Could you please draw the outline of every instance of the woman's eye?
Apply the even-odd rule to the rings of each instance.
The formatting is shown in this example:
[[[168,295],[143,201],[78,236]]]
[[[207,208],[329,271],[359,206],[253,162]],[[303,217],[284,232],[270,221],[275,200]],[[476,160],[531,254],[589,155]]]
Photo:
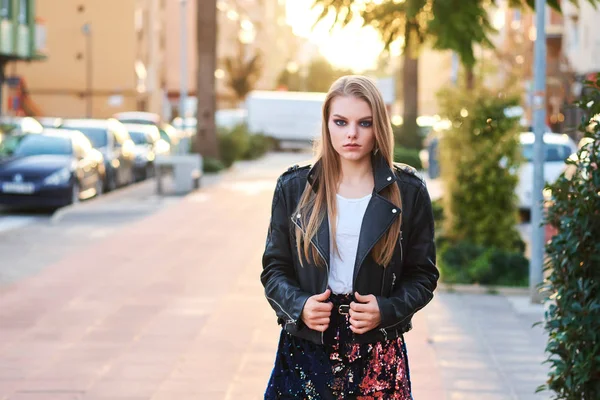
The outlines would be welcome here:
[[[346,125],[346,121],[340,119],[336,119],[335,121],[334,119],[334,123],[339,126],[344,126]]]
[[[372,121],[362,121],[361,120],[360,125],[363,127],[367,128],[372,126]]]

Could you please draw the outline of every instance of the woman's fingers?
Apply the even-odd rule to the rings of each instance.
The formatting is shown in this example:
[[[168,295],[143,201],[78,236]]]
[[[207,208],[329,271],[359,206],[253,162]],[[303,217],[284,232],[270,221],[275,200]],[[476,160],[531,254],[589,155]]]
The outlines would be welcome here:
[[[326,317],[324,318],[319,318],[313,319],[310,321],[314,324],[319,325],[325,324],[327,325],[330,323],[330,319]]]
[[[311,313],[311,317],[314,318],[329,318],[331,314],[330,312],[325,312],[321,311],[319,312],[315,312]]]
[[[324,312],[331,312],[331,311],[333,308],[333,304],[330,302],[327,302],[323,303],[313,303],[312,309],[313,311]]]
[[[319,332],[324,332],[328,327],[328,323],[323,323],[325,324],[313,324],[309,325],[310,328],[314,330],[321,331]]]

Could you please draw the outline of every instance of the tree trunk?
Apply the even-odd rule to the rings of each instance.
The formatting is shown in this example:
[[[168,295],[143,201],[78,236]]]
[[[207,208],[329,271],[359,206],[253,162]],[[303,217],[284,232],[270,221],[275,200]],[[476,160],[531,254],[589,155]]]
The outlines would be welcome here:
[[[199,153],[207,157],[218,158],[219,154],[215,123],[216,97],[215,75],[217,54],[216,50],[217,42],[217,0],[197,0],[197,50],[198,62],[197,85],[197,130],[194,145],[194,152]]]
[[[416,120],[418,116],[418,65],[417,44],[415,40],[410,40],[411,23],[407,23],[406,34],[406,43],[404,51],[403,60],[404,64],[402,70],[403,104],[404,102],[403,117],[403,124],[400,136],[397,140],[397,143],[404,147],[419,149],[421,146],[421,139]]]
[[[474,89],[475,85],[474,67],[465,66],[466,74],[466,87],[469,91],[470,90]]]

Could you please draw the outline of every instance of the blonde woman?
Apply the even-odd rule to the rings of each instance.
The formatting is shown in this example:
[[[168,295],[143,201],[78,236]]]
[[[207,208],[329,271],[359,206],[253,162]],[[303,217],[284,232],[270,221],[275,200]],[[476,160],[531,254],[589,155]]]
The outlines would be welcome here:
[[[432,299],[439,275],[436,265],[433,216],[430,199],[423,181],[415,175],[414,168],[393,164],[393,136],[389,119],[380,93],[371,79],[360,76],[344,76],[332,84],[323,107],[322,135],[316,163],[312,166],[292,167],[277,180],[261,276],[267,300],[275,311],[282,329],[274,367],[264,399],[412,399],[407,354],[403,334],[411,329],[411,317]]]

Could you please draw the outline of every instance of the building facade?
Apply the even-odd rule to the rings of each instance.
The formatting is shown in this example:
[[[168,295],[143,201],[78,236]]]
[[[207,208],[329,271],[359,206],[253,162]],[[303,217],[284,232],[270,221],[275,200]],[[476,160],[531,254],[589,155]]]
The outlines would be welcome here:
[[[45,59],[45,44],[46,32],[45,27],[41,19],[36,17],[35,0],[0,0],[0,114],[3,114],[5,107],[23,108],[16,94],[22,93],[21,81],[13,79],[6,81],[6,65],[19,61],[33,62]],[[10,87],[10,91],[5,90]]]
[[[37,13],[44,17],[47,33],[46,43],[48,57],[45,61],[37,63],[12,62],[8,67],[7,74],[21,78],[26,86],[29,99],[38,115],[65,117],[94,117],[105,118],[117,112],[128,110],[139,110],[160,112],[165,94],[163,89],[166,79],[164,53],[164,11],[167,0],[62,0],[58,1],[36,0]]]
[[[537,34],[535,23],[535,14],[529,10],[510,9],[506,1],[501,3],[494,20],[495,26],[500,31],[495,39],[496,53],[500,61],[500,69],[498,73],[501,82],[510,76],[522,83],[524,112],[521,124],[526,127],[532,125],[532,108],[534,73],[534,47]],[[569,96],[572,75],[566,59],[562,53],[563,44],[564,26],[563,16],[558,12],[547,6],[545,12],[546,53],[546,124],[551,127],[553,131],[560,132],[564,130],[565,118],[564,107],[571,100]]]
[[[563,11],[565,17],[564,26],[564,41],[563,52],[567,58],[570,66],[578,76],[586,76],[600,72],[600,9],[594,7],[587,2],[580,2],[580,6],[576,7],[569,2],[564,2]]]

